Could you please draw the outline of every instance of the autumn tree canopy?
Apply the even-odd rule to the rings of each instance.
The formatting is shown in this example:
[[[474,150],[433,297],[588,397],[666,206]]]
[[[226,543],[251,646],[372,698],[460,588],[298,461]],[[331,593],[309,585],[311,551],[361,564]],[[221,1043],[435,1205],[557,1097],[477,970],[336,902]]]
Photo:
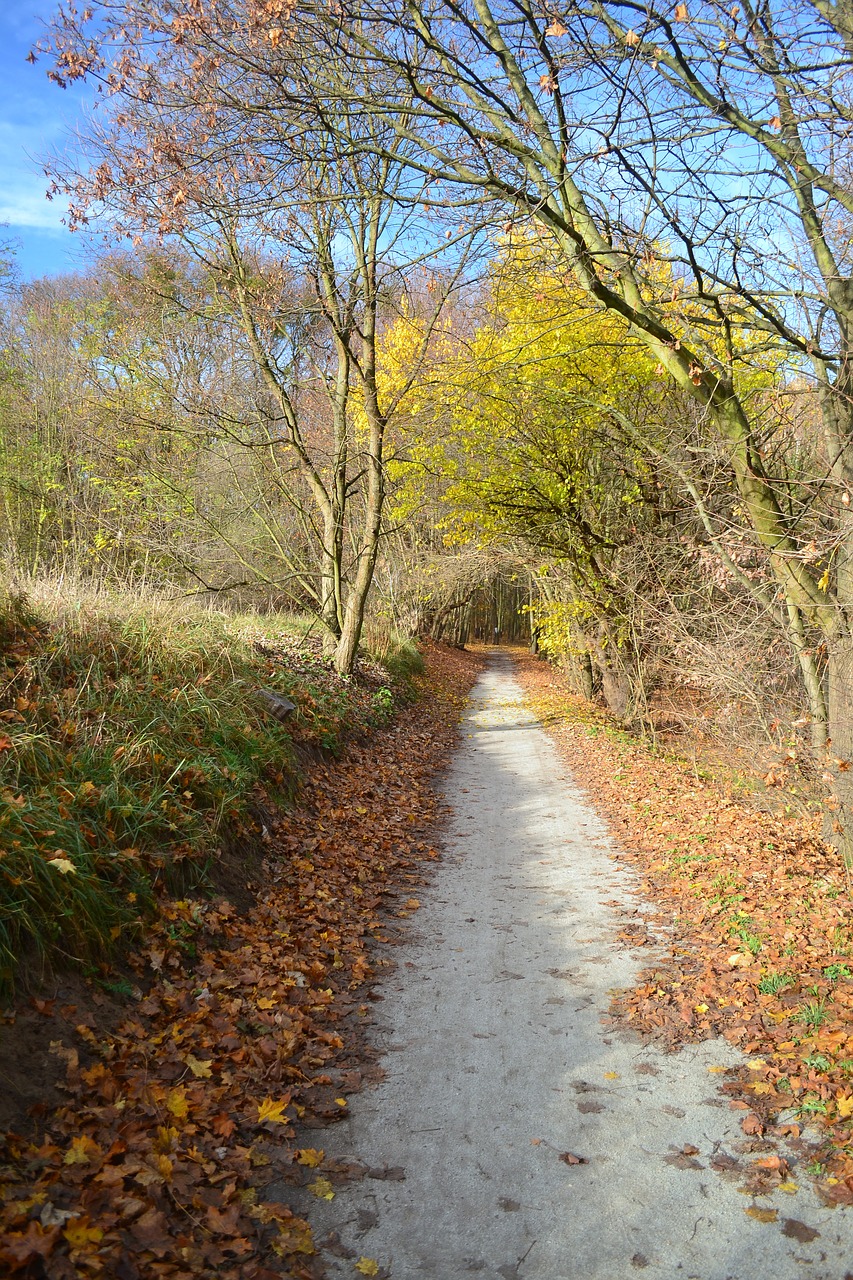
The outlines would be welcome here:
[[[53,174],[77,224],[98,216],[132,238],[176,239],[207,265],[254,351],[266,427],[293,454],[314,507],[320,562],[319,610],[346,666],[357,637],[336,583],[348,578],[357,604],[376,567],[387,473],[381,450],[398,401],[382,405],[375,373],[382,336],[423,258],[431,260],[430,289],[443,300],[464,241],[489,249],[497,235],[539,226],[553,252],[552,275],[623,326],[685,406],[685,434],[706,431],[737,495],[737,517],[761,549],[806,686],[813,722],[825,718],[838,760],[853,755],[853,651],[851,373],[849,66],[853,28],[841,8],[809,0],[638,6],[630,3],[507,4],[478,0],[374,0],[366,6],[153,0],[97,0],[85,11],[61,8],[44,43],[50,74],[61,84],[86,76],[102,89],[81,166]],[[308,445],[290,389],[277,314],[284,270],[302,272],[328,334],[331,443],[321,464]],[[342,569],[342,507],[353,502],[349,474],[362,497],[352,567]],[[852,797],[842,768],[835,789],[835,824],[842,835]],[[707,505],[697,514],[705,536],[718,543],[724,529]],[[410,366],[414,380],[428,351],[430,321]],[[688,473],[675,468],[674,483],[696,505]]]

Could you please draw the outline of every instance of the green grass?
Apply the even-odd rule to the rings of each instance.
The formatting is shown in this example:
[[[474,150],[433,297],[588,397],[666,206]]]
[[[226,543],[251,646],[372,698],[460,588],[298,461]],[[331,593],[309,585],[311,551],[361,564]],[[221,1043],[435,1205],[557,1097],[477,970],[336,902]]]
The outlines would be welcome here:
[[[798,1009],[791,1017],[791,1021],[802,1023],[813,1030],[819,1029],[828,1016],[825,998],[811,1000]]]
[[[247,801],[258,788],[291,795],[295,785],[293,734],[336,750],[348,725],[365,727],[390,714],[389,696],[374,695],[334,676],[320,657],[300,659],[298,676],[290,671],[285,641],[299,645],[286,623],[134,602],[32,606],[25,597],[6,592],[0,602],[0,991],[54,963],[95,963],[141,928],[160,891],[196,885],[225,825],[239,826]],[[255,695],[259,685],[292,697],[299,709],[285,727],[268,715]]]
[[[758,985],[758,990],[763,994],[777,994],[783,990],[791,984],[792,978],[786,974],[780,974],[773,972],[769,972],[760,979]]]
[[[385,635],[372,636],[367,640],[366,647],[371,657],[385,668],[392,680],[404,686],[409,684],[414,676],[424,674],[424,660],[415,642],[392,631]]]

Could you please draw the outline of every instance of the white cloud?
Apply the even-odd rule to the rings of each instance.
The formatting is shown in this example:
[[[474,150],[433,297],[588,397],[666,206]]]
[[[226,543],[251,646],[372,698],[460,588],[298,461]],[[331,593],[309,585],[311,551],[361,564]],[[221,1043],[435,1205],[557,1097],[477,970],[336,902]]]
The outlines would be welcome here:
[[[51,231],[61,234],[65,232],[62,222],[65,210],[63,201],[48,202],[45,195],[46,180],[33,177],[22,177],[7,184],[0,198],[0,223],[8,224],[10,228],[27,228]]]

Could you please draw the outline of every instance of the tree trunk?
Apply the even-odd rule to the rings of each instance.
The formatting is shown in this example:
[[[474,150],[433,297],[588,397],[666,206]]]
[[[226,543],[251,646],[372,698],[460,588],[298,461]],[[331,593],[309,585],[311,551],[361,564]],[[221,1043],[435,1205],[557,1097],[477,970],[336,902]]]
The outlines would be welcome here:
[[[830,646],[828,667],[829,679],[829,725],[833,757],[852,767],[837,769],[832,795],[828,802],[828,833],[841,852],[848,868],[853,867],[853,638],[847,636]]]
[[[821,751],[827,746],[828,724],[829,712],[822,677],[815,658],[814,651],[808,644],[801,612],[792,602],[787,601],[787,611],[789,623],[788,634],[797,656],[808,701],[811,724],[811,737],[813,749]]]

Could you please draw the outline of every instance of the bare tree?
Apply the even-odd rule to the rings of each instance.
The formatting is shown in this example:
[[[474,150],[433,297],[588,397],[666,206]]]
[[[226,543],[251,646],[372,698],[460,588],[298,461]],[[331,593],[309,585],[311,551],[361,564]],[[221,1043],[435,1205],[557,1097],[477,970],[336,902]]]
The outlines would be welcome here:
[[[286,571],[314,601],[339,671],[349,673],[354,665],[382,533],[386,489],[385,432],[416,373],[446,298],[463,276],[469,229],[426,247],[415,230],[424,183],[407,162],[408,143],[388,119],[365,112],[358,102],[365,93],[351,74],[337,69],[338,92],[323,99],[313,91],[324,53],[308,40],[294,41],[262,6],[186,7],[132,0],[126,4],[97,3],[83,16],[69,10],[58,17],[53,33],[56,79],[87,74],[107,88],[106,104],[86,144],[98,161],[78,171],[57,172],[55,188],[71,197],[72,219],[80,225],[96,213],[112,227],[137,238],[171,239],[202,265],[218,307],[238,321],[257,385],[246,419],[229,423],[230,438],[269,460],[268,472],[281,497],[296,510],[303,532],[318,546],[319,582],[314,588],[285,539],[276,541]],[[401,381],[385,386],[379,369],[383,340],[396,312],[405,304],[418,270],[430,276],[430,298]],[[95,40],[83,35],[91,21]]]
[[[853,462],[851,224],[849,71],[853,26],[844,8],[807,0],[707,4],[693,14],[688,3],[667,6],[575,0],[564,5],[486,0],[380,0],[352,15],[347,37],[358,40],[401,136],[418,144],[418,169],[433,182],[502,200],[509,221],[532,220],[548,228],[574,281],[599,305],[623,316],[673,382],[693,402],[718,434],[748,522],[767,552],[775,580],[791,608],[820,628],[828,649],[830,734],[838,765],[834,826],[848,856],[853,852],[853,772],[846,767],[853,754],[853,518],[849,512]],[[766,400],[754,395],[752,366],[774,352],[781,388],[805,376],[820,403],[822,440],[812,440],[813,481],[800,509],[791,511],[772,466],[773,419]],[[819,493],[832,510],[817,557],[809,552],[809,500]]]

